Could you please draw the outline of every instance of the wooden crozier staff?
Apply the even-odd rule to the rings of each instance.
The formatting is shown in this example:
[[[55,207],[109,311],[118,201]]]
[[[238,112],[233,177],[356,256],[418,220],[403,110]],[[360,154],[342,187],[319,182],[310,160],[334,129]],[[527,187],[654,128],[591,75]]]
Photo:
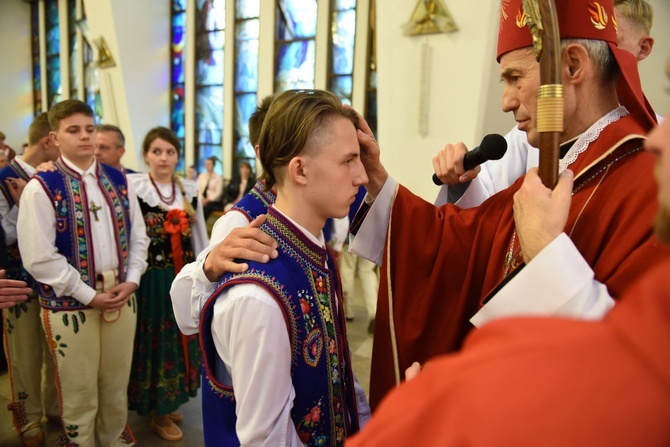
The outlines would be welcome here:
[[[535,53],[540,65],[540,72],[541,84],[538,94],[537,122],[540,139],[539,175],[544,185],[553,190],[558,180],[559,148],[559,137],[563,129],[563,88],[561,80],[561,61],[560,38],[557,15],[554,0],[522,0],[526,16],[526,22],[530,29]]]

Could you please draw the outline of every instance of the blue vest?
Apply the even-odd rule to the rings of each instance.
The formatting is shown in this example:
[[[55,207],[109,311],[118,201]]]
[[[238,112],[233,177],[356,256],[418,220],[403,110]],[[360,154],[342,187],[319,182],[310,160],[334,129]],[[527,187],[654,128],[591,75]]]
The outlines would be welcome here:
[[[234,388],[223,384],[216,378],[216,365],[222,366],[212,339],[211,327],[214,305],[221,292],[232,286],[242,283],[254,283],[262,286],[274,297],[285,317],[293,359],[291,371],[295,394],[291,416],[300,439],[306,446],[342,446],[345,438],[358,431],[358,418],[343,308],[336,264],[329,252],[311,242],[294,225],[272,208],[268,208],[268,219],[261,229],[277,240],[279,257],[265,264],[250,262],[248,271],[241,274],[227,274],[220,281],[217,289],[208,300],[202,310],[200,332],[200,341],[203,354],[203,387],[202,402],[205,442],[208,447],[239,445],[235,429],[236,420]],[[326,260],[329,268],[323,268]]]
[[[242,212],[247,217],[250,222],[260,215],[266,214],[270,205],[274,204],[276,200],[276,195],[270,191],[264,191],[265,184],[262,180],[258,180],[250,192],[243,196],[233,207],[232,210],[236,210]]]
[[[53,204],[56,218],[56,247],[59,253],[67,259],[68,263],[77,269],[80,273],[82,281],[95,289],[96,285],[96,269],[94,264],[93,245],[90,223],[89,205],[84,181],[78,173],[70,168],[59,158],[55,163],[58,170],[51,172],[39,172],[35,174]],[[117,254],[120,264],[118,268],[120,282],[124,282],[127,269],[128,255],[128,246],[131,230],[126,176],[122,172],[98,162],[95,172],[106,203],[96,205],[109,207],[113,217]],[[52,287],[47,284],[37,283],[42,307],[53,310],[73,310],[89,308],[71,296],[56,297]]]
[[[6,270],[7,278],[26,281],[30,287],[35,288],[34,280],[23,267],[17,241],[6,246],[8,254],[7,265],[3,266]],[[9,164],[0,170],[0,191],[4,196],[8,204],[10,211],[15,203],[5,184],[5,180],[9,178],[19,178],[25,180],[26,182],[30,180],[30,176],[25,171],[13,158]]]

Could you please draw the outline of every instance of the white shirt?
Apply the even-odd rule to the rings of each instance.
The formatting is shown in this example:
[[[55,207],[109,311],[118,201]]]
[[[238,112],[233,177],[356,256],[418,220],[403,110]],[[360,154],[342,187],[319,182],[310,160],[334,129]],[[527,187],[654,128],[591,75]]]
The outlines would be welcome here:
[[[150,206],[155,207],[157,206],[167,211],[174,209],[184,210],[184,196],[180,193],[179,188],[175,185],[175,199],[173,203],[169,204],[165,203],[159,195],[150,180],[149,174],[141,173],[127,174],[128,181],[133,184],[137,197],[141,199]],[[191,233],[191,237],[194,253],[196,256],[206,248],[209,242],[204,216],[200,199],[198,197],[194,224]],[[184,192],[186,199],[190,202],[197,197],[197,186],[195,182],[188,180],[182,179],[181,182],[184,188]],[[172,184],[155,183],[163,197],[170,197],[172,194]]]
[[[252,284],[241,284],[233,286],[221,293],[214,306],[212,332],[215,348],[226,370],[216,373],[224,379],[225,384],[234,386],[235,390],[237,422],[236,430],[241,445],[276,446],[302,446],[290,415],[295,394],[290,372],[292,355],[286,323],[282,311],[274,298],[265,288]],[[311,242],[325,249],[323,232],[318,238],[275,208],[298,228]],[[361,407],[360,396],[357,388],[358,407]],[[355,380],[355,387],[360,386]]]
[[[201,199],[203,198],[205,190],[207,191],[207,199],[215,202],[220,200],[223,194],[223,178],[213,171],[210,175],[207,171],[198,176],[197,182],[198,188],[198,194]]]
[[[59,253],[55,245],[56,237],[56,222],[54,206],[38,180],[33,179],[28,182],[21,196],[18,217],[18,241],[24,267],[37,281],[51,285],[57,297],[71,296],[85,305],[89,304],[97,292],[81,280],[80,272],[68,263],[66,258]],[[115,221],[99,187],[96,174],[96,160],[84,171],[78,168],[71,162],[61,155],[62,162],[82,176],[89,202],[101,207],[98,213],[99,221],[88,215],[93,243],[93,256],[96,274],[119,268],[119,264],[113,226]],[[128,181],[128,197],[130,208],[130,219],[132,229],[129,240],[129,255],[126,281],[138,284],[147,266],[147,249],[149,242],[143,218],[132,184]]]
[[[217,282],[210,282],[204,272],[204,263],[207,256],[212,250],[228,236],[233,229],[247,226],[249,222],[245,214],[239,211],[231,210],[218,219],[213,227],[209,244],[197,257],[196,261],[185,265],[175,278],[172,284],[170,292],[175,318],[182,333],[189,335],[198,333],[200,312],[206,301],[216,288]]]
[[[0,194],[0,214],[1,222],[5,235],[5,239],[7,246],[17,242],[17,231],[16,229],[17,225],[18,213],[19,209],[16,203],[10,208],[6,198],[5,198],[4,194]],[[20,156],[16,156],[15,160],[26,173],[31,178],[35,172],[35,168],[24,161]]]

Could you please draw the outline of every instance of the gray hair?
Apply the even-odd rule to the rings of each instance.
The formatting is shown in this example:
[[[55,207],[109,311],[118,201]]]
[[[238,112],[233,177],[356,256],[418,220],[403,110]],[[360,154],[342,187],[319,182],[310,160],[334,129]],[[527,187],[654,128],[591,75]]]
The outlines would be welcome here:
[[[600,79],[605,83],[613,83],[617,81],[620,71],[619,67],[606,41],[587,39],[561,39],[561,51],[563,52],[570,44],[576,44],[585,48],[590,58],[593,62],[599,74]]]

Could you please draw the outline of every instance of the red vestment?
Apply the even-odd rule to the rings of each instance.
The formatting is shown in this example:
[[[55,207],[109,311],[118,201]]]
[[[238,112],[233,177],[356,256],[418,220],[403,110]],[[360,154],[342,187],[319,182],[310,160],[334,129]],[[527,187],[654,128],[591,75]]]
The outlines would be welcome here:
[[[462,209],[450,204],[437,208],[400,186],[393,203],[381,274],[371,370],[370,402],[373,409],[414,361],[424,362],[433,356],[457,350],[472,326],[469,320],[480,308],[485,297],[504,277],[506,256],[515,237],[513,210],[513,195],[521,187],[522,177],[509,188],[493,196],[476,208]],[[569,168],[575,172],[574,193],[567,225],[565,230],[595,273],[595,278],[606,285],[611,295],[616,297],[642,273],[649,269],[668,248],[661,248],[652,235],[652,222],[657,210],[657,188],[653,176],[654,156],[642,150],[643,138],[648,129],[632,116],[626,116],[606,127]],[[394,368],[394,343],[397,347],[398,372]]]
[[[346,443],[347,447],[404,446],[536,446],[670,446],[670,284],[670,263],[667,259],[641,280],[626,290],[619,304],[600,322],[550,318],[517,318],[494,321],[469,336],[461,353],[439,357],[428,363],[418,377],[402,385],[385,398],[366,427]]]

